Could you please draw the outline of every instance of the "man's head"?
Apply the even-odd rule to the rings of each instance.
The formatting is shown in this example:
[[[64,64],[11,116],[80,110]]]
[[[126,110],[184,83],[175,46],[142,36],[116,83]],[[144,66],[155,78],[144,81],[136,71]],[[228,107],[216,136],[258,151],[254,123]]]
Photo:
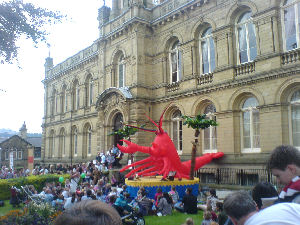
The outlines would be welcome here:
[[[234,224],[243,224],[243,221],[251,215],[257,211],[255,202],[252,198],[247,192],[243,191],[239,191],[228,195],[225,199],[224,202],[224,209],[226,213],[231,219]]]
[[[188,187],[186,190],[186,194],[191,194],[192,192],[192,188]]]
[[[268,161],[267,166],[269,170],[271,170],[273,175],[276,176],[280,183],[284,184],[285,185],[289,184],[294,177],[298,175],[300,175],[300,151],[297,149],[291,146],[287,145],[283,145],[276,147],[272,152]]]
[[[121,219],[118,213],[114,208],[107,204],[103,203],[99,201],[90,200],[86,200],[75,204],[75,205],[58,216],[54,222],[54,225],[80,225],[84,224],[103,225],[122,225]]]

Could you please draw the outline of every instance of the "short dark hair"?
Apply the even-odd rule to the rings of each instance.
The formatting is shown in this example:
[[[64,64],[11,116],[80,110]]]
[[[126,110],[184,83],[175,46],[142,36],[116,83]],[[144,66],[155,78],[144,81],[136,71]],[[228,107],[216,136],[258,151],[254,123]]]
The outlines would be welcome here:
[[[281,146],[277,146],[272,152],[267,163],[267,167],[269,170],[274,169],[285,170],[288,165],[290,164],[294,164],[299,167],[300,167],[300,151],[296,148],[292,146],[288,145],[279,145]]]
[[[226,197],[224,201],[224,209],[227,215],[238,220],[252,212],[256,212],[256,207],[255,203],[249,193],[245,191],[238,191],[233,193],[226,196]]]
[[[278,197],[278,194],[275,188],[271,183],[267,182],[261,182],[257,184],[256,184],[252,191],[252,197],[253,199],[256,203],[259,209],[261,209],[262,205],[262,201],[261,198],[265,198]]]
[[[75,204],[74,206],[66,210],[54,220],[54,225],[80,225],[84,224],[103,225],[122,225],[121,218],[116,210],[111,206],[100,201],[86,200]]]
[[[190,187],[189,186],[186,190],[189,194],[192,193],[192,188]]]

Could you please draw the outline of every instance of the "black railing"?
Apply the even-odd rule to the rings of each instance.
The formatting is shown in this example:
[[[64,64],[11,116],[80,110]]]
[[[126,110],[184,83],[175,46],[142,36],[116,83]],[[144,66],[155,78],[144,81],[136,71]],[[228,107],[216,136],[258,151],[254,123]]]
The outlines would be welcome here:
[[[224,168],[201,168],[195,172],[195,177],[198,177],[200,179],[200,183],[205,184],[231,185],[252,186],[260,182],[266,181],[271,183],[276,186],[280,186],[275,177],[271,173],[270,171],[263,169],[246,169]]]

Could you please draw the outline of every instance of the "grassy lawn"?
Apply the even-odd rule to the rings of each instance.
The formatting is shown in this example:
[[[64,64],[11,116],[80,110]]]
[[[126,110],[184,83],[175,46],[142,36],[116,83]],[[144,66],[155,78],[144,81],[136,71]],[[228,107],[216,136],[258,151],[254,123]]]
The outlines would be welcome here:
[[[23,204],[20,204],[20,207],[16,207],[14,208],[9,202],[9,200],[5,200],[4,203],[4,207],[0,207],[0,216],[4,216],[6,213],[10,211],[10,210],[21,209],[23,208]]]
[[[198,211],[198,214],[186,214],[175,211],[173,211],[173,214],[169,216],[164,216],[160,217],[156,216],[145,216],[145,219],[146,225],[179,225],[184,224],[187,217],[193,218],[194,222],[194,224],[201,224],[201,222],[203,219],[203,213],[202,211]]]

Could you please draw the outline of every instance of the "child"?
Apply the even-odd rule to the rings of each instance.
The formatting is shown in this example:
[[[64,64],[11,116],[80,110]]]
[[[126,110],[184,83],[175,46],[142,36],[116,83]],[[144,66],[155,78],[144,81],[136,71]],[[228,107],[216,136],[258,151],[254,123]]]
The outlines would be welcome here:
[[[201,224],[202,225],[210,225],[211,221],[212,223],[211,217],[212,217],[210,212],[209,211],[205,211],[203,215],[204,219]]]
[[[207,206],[207,212],[208,210],[211,214],[211,220],[213,221],[217,221],[218,218],[216,214],[212,209],[212,206],[210,205]]]
[[[300,151],[292,146],[282,145],[275,148],[272,153],[268,161],[267,167],[271,170],[273,175],[276,176],[280,183],[286,185],[281,192],[279,196],[279,202],[296,202],[300,203],[300,177],[299,179],[300,171]]]
[[[194,225],[194,222],[192,218],[187,218],[185,223],[181,225]]]

